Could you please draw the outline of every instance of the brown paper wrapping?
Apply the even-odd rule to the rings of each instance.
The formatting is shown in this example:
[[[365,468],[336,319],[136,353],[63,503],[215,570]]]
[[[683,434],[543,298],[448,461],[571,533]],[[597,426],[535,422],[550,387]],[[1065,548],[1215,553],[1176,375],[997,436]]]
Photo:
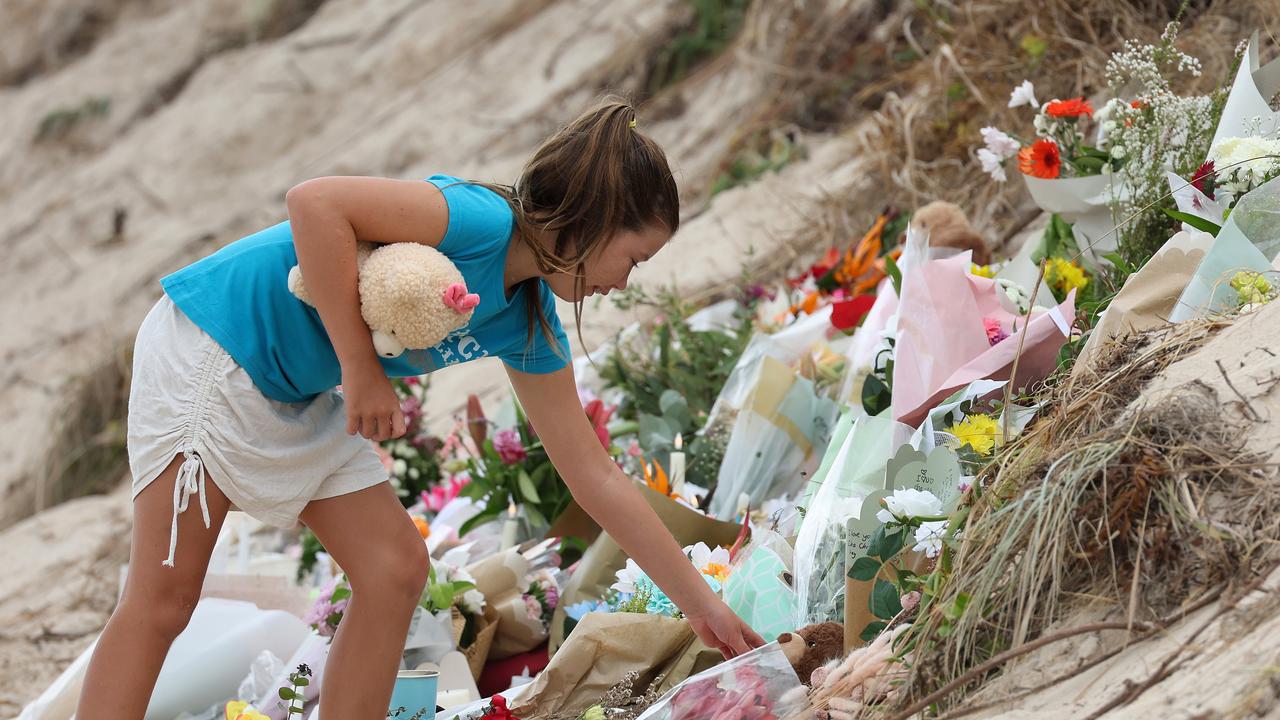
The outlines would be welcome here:
[[[846,654],[865,643],[859,637],[868,624],[882,619],[874,617],[869,607],[869,602],[876,580],[862,581],[846,578],[846,585],[844,621],[844,642]],[[909,551],[900,556],[905,567],[913,573],[922,574],[928,567],[930,561],[923,552]],[[889,563],[882,567],[876,579],[891,581],[897,576],[895,570]]]
[[[497,628],[489,654],[489,659],[500,660],[530,651],[542,644],[547,638],[547,632],[540,619],[530,618],[523,599],[524,587],[529,571],[529,563],[515,547],[488,557],[468,567],[467,570],[475,579],[477,589],[485,596],[487,608],[492,608],[497,618]]]
[[[1120,291],[1110,304],[1099,325],[1094,329],[1081,352],[1073,369],[1073,376],[1095,367],[1106,344],[1132,333],[1165,326],[1179,298],[1204,258],[1214,238],[1207,233],[1199,231],[1181,231],[1173,236],[1140,270],[1129,277]]]
[[[685,679],[704,654],[696,648],[694,632],[685,620],[652,615],[631,613],[590,613],[584,617],[547,666],[527,688],[511,702],[514,714],[525,720],[535,720],[559,713],[576,715],[597,702],[604,693],[623,679],[627,672],[638,671],[637,687],[645,688],[659,675],[667,673],[669,679],[685,673],[669,685]]]
[[[563,631],[566,618],[564,608],[582,601],[601,599],[616,581],[616,573],[625,566],[627,555],[607,533],[602,533],[585,553],[570,581],[561,592],[560,601],[552,620],[549,633],[549,651],[553,656],[564,640]],[[701,541],[712,547],[732,545],[740,531],[739,526],[703,515],[660,494],[644,485],[640,485],[641,494],[679,544],[684,547]]]
[[[490,652],[499,624],[498,617],[491,606],[487,605],[482,615],[476,619],[476,638],[471,645],[460,649],[466,659],[473,678],[478,681],[490,656]],[[453,615],[455,644],[459,644],[465,623],[465,620],[455,605],[452,609]]]

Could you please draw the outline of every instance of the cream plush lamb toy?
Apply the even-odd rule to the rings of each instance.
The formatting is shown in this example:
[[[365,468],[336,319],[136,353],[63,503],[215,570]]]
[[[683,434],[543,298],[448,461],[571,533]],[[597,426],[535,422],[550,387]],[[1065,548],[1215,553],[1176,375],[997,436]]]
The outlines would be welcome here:
[[[480,300],[477,294],[468,292],[462,274],[449,259],[433,247],[409,242],[382,244],[360,242],[357,246],[358,283],[362,316],[371,330],[376,351],[380,356],[388,358],[399,356],[407,349],[423,349],[434,346],[455,330],[467,323]],[[288,275],[288,290],[302,301],[314,306],[305,287],[299,266],[293,266]]]

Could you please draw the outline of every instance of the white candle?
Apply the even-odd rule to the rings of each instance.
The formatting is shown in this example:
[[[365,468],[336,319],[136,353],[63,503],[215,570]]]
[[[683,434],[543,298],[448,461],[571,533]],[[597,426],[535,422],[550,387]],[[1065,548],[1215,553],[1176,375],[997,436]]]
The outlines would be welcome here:
[[[502,525],[500,550],[505,551],[515,546],[517,537],[518,527],[516,516],[516,507],[513,501],[511,502],[508,509],[507,516]]]
[[[674,450],[670,455],[670,481],[671,493],[676,496],[683,496],[685,488],[685,455],[682,451],[682,436],[676,435],[674,439]]]

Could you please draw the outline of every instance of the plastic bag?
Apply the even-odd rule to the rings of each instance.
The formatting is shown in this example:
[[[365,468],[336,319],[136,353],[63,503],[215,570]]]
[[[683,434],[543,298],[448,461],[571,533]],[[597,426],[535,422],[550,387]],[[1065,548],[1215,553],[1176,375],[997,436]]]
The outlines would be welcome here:
[[[913,429],[883,415],[857,418],[840,444],[833,443],[828,449],[829,462],[824,460],[825,471],[816,490],[803,504],[807,509],[795,545],[796,627],[842,619],[845,587],[845,526],[850,517],[858,517],[865,496],[884,489],[886,464],[898,448],[909,443]]]
[[[800,681],[779,645],[771,643],[748,653],[737,657],[688,679],[670,691],[640,716],[639,720],[707,720],[748,717],[764,720],[788,717],[803,710],[807,702],[807,689]]]
[[[1271,269],[1271,262],[1280,252],[1280,178],[1266,183],[1243,196],[1222,227],[1169,316],[1169,320],[1176,323],[1213,312],[1219,312],[1236,307],[1238,294],[1229,284],[1235,273],[1244,270],[1265,272]]]
[[[783,573],[791,573],[793,565],[793,550],[784,537],[776,532],[756,529],[752,542],[742,549],[724,586],[724,600],[732,610],[768,642],[773,642],[781,633],[795,631],[795,596],[793,591],[783,580]]]
[[[732,520],[739,509],[740,497],[745,494],[751,505],[758,506],[767,498],[798,491],[804,483],[799,470],[815,451],[826,447],[839,407],[793,366],[824,341],[830,325],[830,306],[773,335],[755,335],[747,346],[713,406],[703,436],[714,436],[728,429],[728,441],[709,512],[719,519]]]
[[[285,666],[283,661],[269,650],[263,650],[254,660],[250,667],[248,674],[239,686],[236,697],[241,698],[258,698],[277,689],[271,685],[275,679],[284,673]]]

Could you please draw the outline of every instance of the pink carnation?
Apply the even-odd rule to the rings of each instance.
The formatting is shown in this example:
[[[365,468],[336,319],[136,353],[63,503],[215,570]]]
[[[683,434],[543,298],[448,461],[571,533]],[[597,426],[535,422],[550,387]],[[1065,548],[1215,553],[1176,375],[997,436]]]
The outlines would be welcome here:
[[[983,322],[985,331],[990,345],[993,346],[1010,337],[1003,329],[997,319],[990,317],[984,317]]]
[[[523,446],[519,433],[515,429],[507,428],[494,433],[493,442],[494,448],[503,462],[507,464],[516,464],[523,461],[527,456],[527,452]]]

